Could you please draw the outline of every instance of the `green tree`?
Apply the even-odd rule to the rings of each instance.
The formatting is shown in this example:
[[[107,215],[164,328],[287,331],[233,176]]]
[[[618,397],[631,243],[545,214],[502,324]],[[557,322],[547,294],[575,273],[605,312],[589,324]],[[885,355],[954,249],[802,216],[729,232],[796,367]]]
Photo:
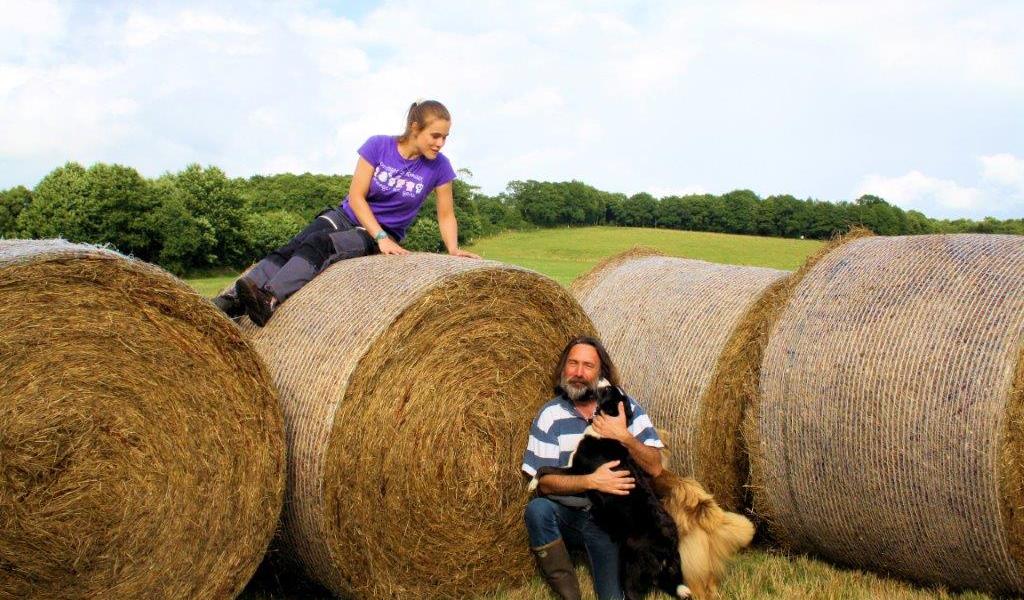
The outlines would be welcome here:
[[[239,192],[245,202],[247,211],[261,213],[281,210],[298,214],[309,221],[325,208],[338,206],[348,193],[352,176],[324,175],[306,173],[299,175],[287,173],[270,176],[254,176],[246,180],[238,180]]]
[[[658,222],[658,202],[650,193],[640,192],[628,198],[618,210],[617,221],[620,225],[638,227],[655,227]]]
[[[158,241],[152,230],[151,212],[158,202],[151,184],[130,167],[97,163],[87,170],[77,163],[68,163],[47,175],[32,192],[32,203],[18,215],[18,229],[20,234],[34,238],[62,237],[70,241],[112,245],[120,251],[131,254],[144,260],[154,260],[158,247]]]
[[[23,186],[19,186],[0,192],[0,237],[12,238],[18,236],[17,219],[20,214],[32,202],[32,192]]]
[[[194,218],[207,222],[213,229],[216,241],[204,262],[193,266],[217,266],[224,265],[243,266],[253,258],[247,255],[248,246],[243,231],[246,209],[237,184],[229,180],[218,167],[204,168],[197,164],[191,164],[178,174],[168,174],[161,178],[172,185],[177,196]]]
[[[444,247],[437,221],[430,219],[422,218],[416,220],[410,227],[403,242],[403,247],[409,250],[428,252],[444,252]]]
[[[722,196],[720,204],[721,210],[721,222],[722,230],[726,232],[744,234],[751,234],[756,232],[755,213],[761,199],[751,190],[742,189],[730,192]]]
[[[308,221],[298,214],[281,210],[262,213],[249,213],[245,215],[243,225],[244,237],[248,246],[247,255],[254,258],[262,257],[285,244],[305,226]]]
[[[164,268],[174,273],[181,275],[192,269],[216,264],[215,250],[217,242],[216,231],[212,223],[205,217],[197,216],[190,210],[188,196],[176,187],[170,178],[162,178],[154,184],[162,203],[153,211],[151,221],[160,241],[160,249],[156,261]]]

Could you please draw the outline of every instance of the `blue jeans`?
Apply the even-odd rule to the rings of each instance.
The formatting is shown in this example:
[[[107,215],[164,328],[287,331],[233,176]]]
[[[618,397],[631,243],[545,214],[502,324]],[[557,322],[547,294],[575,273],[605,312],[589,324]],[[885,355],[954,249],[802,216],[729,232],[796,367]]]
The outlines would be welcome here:
[[[589,511],[568,507],[543,497],[538,497],[531,500],[526,507],[525,516],[526,525],[531,547],[535,548],[543,546],[562,538],[568,547],[585,549],[596,594],[599,600],[622,600],[623,594],[619,579],[619,551],[617,546],[604,531],[595,524]]]

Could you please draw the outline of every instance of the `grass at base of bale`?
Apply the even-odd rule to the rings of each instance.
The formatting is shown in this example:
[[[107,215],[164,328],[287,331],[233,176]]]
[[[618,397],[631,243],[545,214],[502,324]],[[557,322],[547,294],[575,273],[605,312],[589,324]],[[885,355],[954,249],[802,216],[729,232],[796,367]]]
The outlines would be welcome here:
[[[883,598],[894,600],[993,600],[992,596],[976,592],[957,593],[938,588],[919,588],[910,583],[857,570],[842,569],[805,556],[789,556],[769,550],[753,549],[740,554],[730,564],[721,589],[722,600],[755,600],[766,599],[789,600],[875,600]],[[316,584],[283,569],[270,568],[265,562],[239,598],[243,600],[326,600],[331,598],[330,593]],[[493,593],[477,596],[475,600],[548,600],[552,598],[540,577],[533,577],[526,583]],[[594,600],[588,572],[582,565],[577,571],[585,600]],[[649,600],[657,600],[667,596],[652,594]]]

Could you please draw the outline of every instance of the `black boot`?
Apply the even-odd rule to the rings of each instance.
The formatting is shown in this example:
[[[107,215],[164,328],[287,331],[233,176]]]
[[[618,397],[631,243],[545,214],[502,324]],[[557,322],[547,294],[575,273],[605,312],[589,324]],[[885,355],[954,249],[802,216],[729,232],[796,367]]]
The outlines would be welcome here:
[[[212,299],[213,304],[230,318],[236,320],[247,313],[239,300],[237,295],[232,291],[220,294]]]
[[[581,594],[579,585],[571,557],[568,550],[563,541],[560,539],[546,545],[531,550],[535,557],[538,567],[542,574],[545,581],[558,598],[562,600],[581,600]]]
[[[272,316],[276,308],[276,300],[272,294],[259,287],[253,282],[244,277],[237,279],[235,286],[237,296],[245,311],[254,324],[260,327],[265,326]]]

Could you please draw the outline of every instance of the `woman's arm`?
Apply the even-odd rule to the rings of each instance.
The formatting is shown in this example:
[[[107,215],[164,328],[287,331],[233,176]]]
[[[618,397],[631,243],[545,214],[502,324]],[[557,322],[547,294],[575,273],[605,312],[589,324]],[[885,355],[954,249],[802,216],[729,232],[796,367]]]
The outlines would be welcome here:
[[[361,157],[358,160],[349,191],[349,204],[355,214],[360,225],[365,228],[371,237],[376,237],[377,233],[383,230],[370,208],[366,198],[371,180],[373,176],[374,168],[368,161]],[[382,254],[392,254],[398,255],[410,253],[389,236],[377,242]]]
[[[437,217],[441,236],[448,253],[453,256],[473,258],[481,258],[477,255],[458,248],[458,227],[454,209],[453,188],[452,183],[449,182],[435,188],[437,199]]]

